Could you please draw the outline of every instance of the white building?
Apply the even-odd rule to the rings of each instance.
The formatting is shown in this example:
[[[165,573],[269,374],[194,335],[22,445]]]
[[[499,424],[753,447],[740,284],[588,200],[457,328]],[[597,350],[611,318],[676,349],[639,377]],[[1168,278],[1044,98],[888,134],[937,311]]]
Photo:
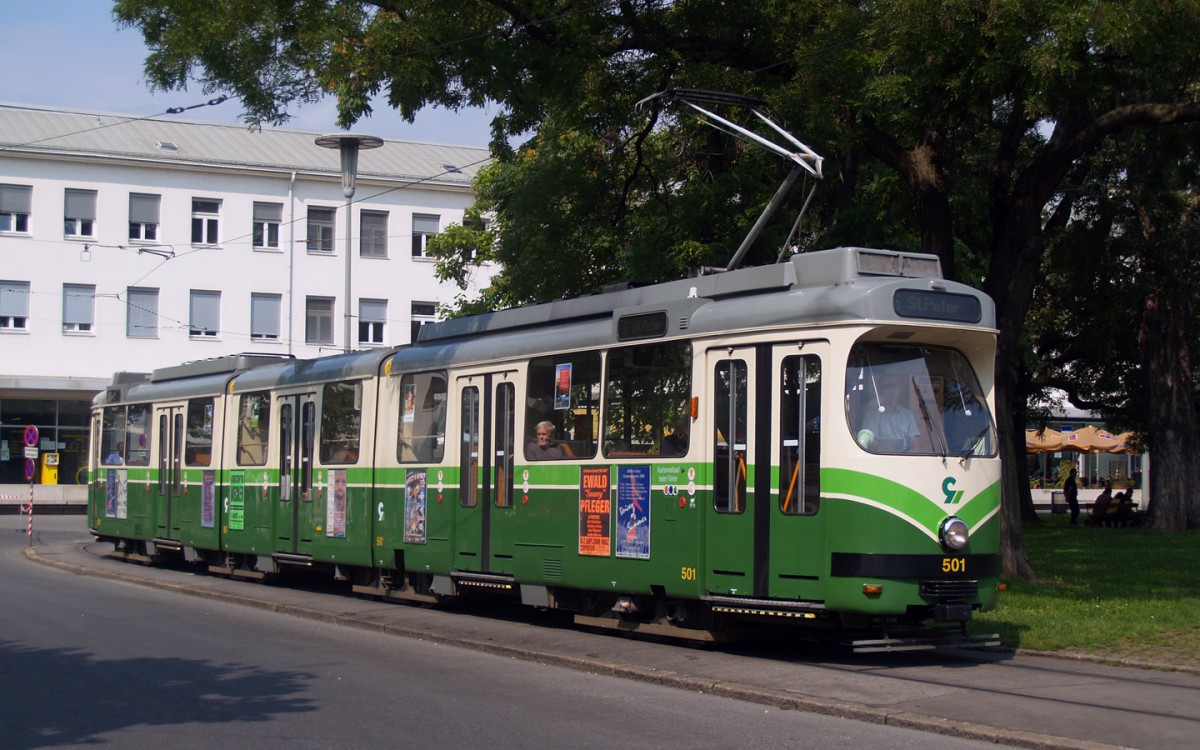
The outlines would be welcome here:
[[[317,146],[315,133],[133,117],[0,104],[0,495],[29,494],[22,437],[27,424],[38,427],[40,451],[60,453],[59,483],[75,485],[86,462],[88,411],[92,397],[119,371],[137,371],[240,352],[262,352],[306,358],[343,349],[408,344],[416,327],[434,318],[437,304],[452,302],[458,290],[438,281],[424,250],[427,237],[462,219],[473,198],[470,181],[489,157],[483,149],[396,141],[360,153],[356,191],[349,207],[343,195],[338,151]],[[346,291],[346,211],[350,209],[350,295]]]

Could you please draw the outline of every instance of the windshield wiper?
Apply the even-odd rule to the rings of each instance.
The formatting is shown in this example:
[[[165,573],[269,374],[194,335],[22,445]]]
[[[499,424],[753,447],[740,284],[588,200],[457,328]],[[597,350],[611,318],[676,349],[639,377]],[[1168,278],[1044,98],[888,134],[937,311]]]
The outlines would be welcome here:
[[[949,452],[949,448],[944,437],[940,433],[933,421],[927,405],[914,376],[911,380],[919,404],[930,434],[935,440],[937,444],[940,456],[945,459]]]

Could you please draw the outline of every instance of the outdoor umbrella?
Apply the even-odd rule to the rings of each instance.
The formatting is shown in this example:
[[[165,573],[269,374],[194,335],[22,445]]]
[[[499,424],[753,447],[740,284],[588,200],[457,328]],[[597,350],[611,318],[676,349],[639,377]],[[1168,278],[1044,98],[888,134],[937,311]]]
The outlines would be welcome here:
[[[1065,435],[1055,430],[1046,427],[1043,431],[1033,430],[1025,431],[1027,453],[1053,453],[1062,449]]]
[[[1136,453],[1137,451],[1128,444],[1133,439],[1134,432],[1126,432],[1115,436],[1116,444],[1113,448],[1108,449],[1108,452],[1116,454],[1123,453]]]
[[[1098,453],[1110,451],[1118,445],[1117,438],[1109,432],[1090,425],[1064,435],[1063,450],[1070,450],[1082,453]]]

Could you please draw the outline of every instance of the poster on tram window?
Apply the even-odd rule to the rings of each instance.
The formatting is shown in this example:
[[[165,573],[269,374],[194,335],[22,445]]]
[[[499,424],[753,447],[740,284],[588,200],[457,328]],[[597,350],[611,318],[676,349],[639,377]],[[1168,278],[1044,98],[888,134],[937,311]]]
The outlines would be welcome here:
[[[346,534],[346,505],[347,499],[346,470],[330,470],[329,475],[327,494],[326,523],[326,537],[337,537],[344,538]]]
[[[106,517],[123,519],[127,518],[127,470],[106,469]]]
[[[215,472],[211,470],[205,470],[202,475],[201,500],[201,526],[204,528],[215,528],[215,499],[214,495],[215,483]]]
[[[422,470],[407,472],[404,512],[404,542],[409,543],[425,543],[427,530],[426,525],[427,471]]]
[[[582,467],[579,496],[579,555],[609,557],[611,549],[611,507],[609,470],[607,466],[599,467]]]
[[[618,469],[617,488],[617,507],[616,556],[623,558],[648,559],[650,554],[650,466],[623,466]]]
[[[570,409],[571,405],[570,393],[572,377],[572,363],[564,363],[555,365],[554,409],[559,410],[565,410]]]

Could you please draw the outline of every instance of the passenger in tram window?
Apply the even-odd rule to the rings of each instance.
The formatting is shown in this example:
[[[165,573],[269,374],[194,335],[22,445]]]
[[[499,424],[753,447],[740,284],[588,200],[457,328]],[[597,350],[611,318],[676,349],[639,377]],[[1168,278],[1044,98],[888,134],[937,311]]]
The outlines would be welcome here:
[[[542,421],[537,424],[535,430],[535,439],[527,444],[526,451],[526,458],[534,460],[559,459],[566,457],[563,446],[555,440],[556,428],[551,421]]]
[[[105,465],[120,465],[123,463],[124,443],[120,442],[114,450],[113,450],[105,457],[104,462]]]
[[[921,434],[912,412],[899,403],[901,392],[901,380],[895,374],[884,374],[878,381],[878,408],[868,410],[857,435],[860,444],[871,451],[885,453],[894,452],[915,451]]]

